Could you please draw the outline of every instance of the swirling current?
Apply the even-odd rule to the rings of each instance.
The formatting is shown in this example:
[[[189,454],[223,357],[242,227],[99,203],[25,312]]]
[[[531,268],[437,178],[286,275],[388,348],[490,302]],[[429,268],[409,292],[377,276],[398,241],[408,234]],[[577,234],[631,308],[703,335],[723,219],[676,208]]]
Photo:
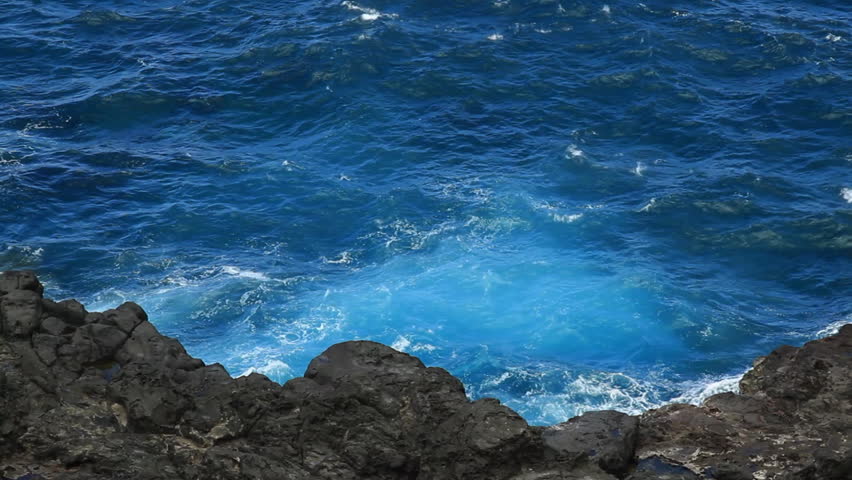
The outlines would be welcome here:
[[[5,0],[0,12],[0,269],[36,269],[53,297],[76,297],[92,309],[110,308],[127,299],[142,304],[160,330],[181,340],[193,356],[222,364],[235,375],[257,370],[280,382],[302,374],[309,360],[335,342],[359,338],[384,342],[461,377],[471,398],[495,396],[536,424],[558,422],[586,410],[612,408],[633,413],[670,401],[697,401],[711,393],[732,388],[754,358],[783,343],[800,344],[852,320],[852,3],[822,0],[664,1],[376,0],[153,0],[144,2]]]

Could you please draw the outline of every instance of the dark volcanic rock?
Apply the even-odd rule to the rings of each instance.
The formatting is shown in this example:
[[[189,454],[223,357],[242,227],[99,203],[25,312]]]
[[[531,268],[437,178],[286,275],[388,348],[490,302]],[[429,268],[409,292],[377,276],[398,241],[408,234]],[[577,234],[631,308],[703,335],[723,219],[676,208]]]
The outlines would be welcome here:
[[[741,382],[742,395],[728,393],[711,397],[702,406],[670,405],[635,417],[611,411],[588,413],[552,427],[530,427],[519,415],[493,399],[468,402],[462,383],[442,369],[426,367],[416,358],[370,341],[336,344],[312,361],[304,376],[279,385],[258,374],[232,379],[220,364],[208,365],[189,356],[177,340],[160,335],[139,306],[129,302],[103,313],[89,313],[76,301],[55,302],[42,298],[43,288],[32,271],[0,273],[0,479],[418,479],[611,480],[616,478],[685,480],[755,478],[852,479],[852,382],[852,326],[845,326],[839,334],[795,348],[785,346],[758,360]]]
[[[686,468],[707,478],[729,479],[776,478],[804,479],[831,478],[843,479],[852,478],[852,357],[852,325],[845,325],[837,335],[811,342],[800,348],[783,346],[755,362],[755,367],[745,375],[740,383],[742,394],[724,393],[708,398],[702,406],[671,405],[641,415],[640,439],[636,454],[639,459],[657,457]]]
[[[639,424],[638,418],[614,411],[596,411],[583,414],[568,421],[545,429],[542,435],[545,445],[559,456],[568,456],[572,458],[586,457],[609,473],[623,475],[631,464],[636,443]]]

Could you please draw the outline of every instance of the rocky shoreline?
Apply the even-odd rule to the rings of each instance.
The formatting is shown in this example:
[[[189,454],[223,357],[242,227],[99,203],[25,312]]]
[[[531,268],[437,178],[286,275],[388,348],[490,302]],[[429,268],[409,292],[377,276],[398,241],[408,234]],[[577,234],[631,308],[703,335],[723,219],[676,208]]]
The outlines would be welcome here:
[[[843,326],[838,334],[797,347],[783,346],[757,361],[740,383],[741,394],[725,393],[712,396],[700,406],[673,404],[634,417],[613,411],[591,412],[551,427],[534,427],[495,399],[467,400],[462,383],[443,369],[425,366],[416,358],[374,342],[359,341],[336,344],[312,361],[304,376],[280,385],[259,374],[232,379],[220,364],[207,365],[189,356],[177,340],[160,335],[139,306],[130,302],[101,313],[91,313],[75,300],[56,302],[43,298],[43,288],[33,272],[0,273],[0,479],[499,479],[532,480],[578,479],[852,479],[852,325]]]

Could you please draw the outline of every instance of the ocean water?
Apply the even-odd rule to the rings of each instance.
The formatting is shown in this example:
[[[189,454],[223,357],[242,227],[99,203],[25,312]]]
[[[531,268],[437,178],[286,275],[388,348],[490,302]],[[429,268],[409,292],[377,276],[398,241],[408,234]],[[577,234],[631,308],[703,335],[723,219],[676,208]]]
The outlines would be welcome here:
[[[711,393],[732,389],[754,358],[783,343],[798,345],[852,320],[852,3],[841,1],[482,1],[154,0],[145,2],[4,0],[0,13],[0,269],[35,268],[54,298],[76,297],[94,311],[132,300],[142,305],[160,330],[181,340],[192,355],[224,365],[234,376],[257,370],[280,382],[302,374],[309,360],[335,342],[359,338],[383,342],[460,376],[471,398],[495,396],[536,424],[559,422],[583,411],[610,408],[635,413],[671,400],[696,402]]]

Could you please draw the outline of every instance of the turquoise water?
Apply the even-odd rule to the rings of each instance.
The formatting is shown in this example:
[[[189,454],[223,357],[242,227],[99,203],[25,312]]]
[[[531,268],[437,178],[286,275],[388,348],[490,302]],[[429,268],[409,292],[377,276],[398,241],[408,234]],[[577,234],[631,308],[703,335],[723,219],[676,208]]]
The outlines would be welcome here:
[[[224,365],[234,375],[257,370],[280,382],[302,374],[309,360],[337,341],[366,338],[390,344],[460,376],[472,398],[495,395],[534,423],[556,423],[584,410],[611,408],[634,413],[670,400],[695,401],[710,393],[732,388],[754,358],[783,343],[802,344],[852,319],[852,5],[842,2],[699,1],[687,2],[454,1],[197,1],[101,2],[9,0],[0,9],[0,269],[36,268],[52,297],[77,297],[95,311],[132,299],[143,306],[161,331],[179,338],[194,356]]]

